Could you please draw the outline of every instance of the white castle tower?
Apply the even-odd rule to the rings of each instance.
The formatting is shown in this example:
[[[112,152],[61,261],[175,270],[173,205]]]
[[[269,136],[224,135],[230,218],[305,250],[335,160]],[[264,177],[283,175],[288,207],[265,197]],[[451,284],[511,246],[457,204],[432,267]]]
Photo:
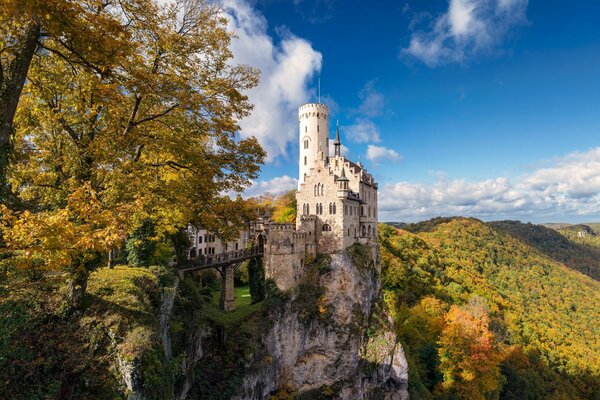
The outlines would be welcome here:
[[[328,157],[329,137],[328,121],[329,113],[327,105],[318,103],[310,103],[302,105],[299,109],[299,140],[300,153],[299,164],[299,189],[305,178],[309,174],[310,168],[314,167],[315,160],[319,158],[322,151],[323,157]]]

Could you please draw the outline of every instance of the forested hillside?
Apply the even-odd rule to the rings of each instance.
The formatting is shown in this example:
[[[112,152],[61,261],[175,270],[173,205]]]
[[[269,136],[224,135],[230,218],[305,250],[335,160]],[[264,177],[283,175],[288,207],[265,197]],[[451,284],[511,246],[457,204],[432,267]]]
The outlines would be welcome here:
[[[521,240],[551,258],[585,274],[597,280],[600,280],[600,247],[595,247],[590,244],[594,242],[594,232],[590,227],[579,225],[573,225],[572,228],[565,228],[558,231],[541,225],[527,224],[516,221],[497,221],[488,224],[495,229],[509,234]],[[591,230],[589,238],[577,238],[577,232],[582,231],[586,231]]]
[[[568,266],[560,262],[559,254],[550,253],[551,246],[539,246],[537,235],[528,236],[521,233],[540,233],[537,228],[521,224],[501,223],[487,225],[475,219],[456,218],[435,220],[406,227],[411,231],[380,225],[380,242],[382,261],[382,280],[386,300],[391,310],[411,364],[410,388],[414,398],[509,399],[598,399],[600,383],[600,283],[573,269],[580,253],[566,254],[578,249],[576,245],[563,247],[560,256],[572,264]]]

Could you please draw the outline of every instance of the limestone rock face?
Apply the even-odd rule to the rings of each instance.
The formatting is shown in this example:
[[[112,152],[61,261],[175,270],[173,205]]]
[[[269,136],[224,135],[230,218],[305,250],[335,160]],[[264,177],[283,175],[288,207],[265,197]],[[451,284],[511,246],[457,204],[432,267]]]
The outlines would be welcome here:
[[[304,398],[314,398],[323,393],[337,399],[408,399],[407,384],[408,369],[403,350],[390,329],[391,324],[379,308],[380,284],[378,266],[373,261],[370,266],[357,267],[345,252],[331,255],[330,270],[319,273],[317,285],[321,288],[316,316],[306,319],[306,305],[299,300],[302,296],[297,292],[294,299],[288,302],[282,311],[274,314],[272,326],[262,343],[268,355],[267,359],[249,365],[248,370],[253,372],[246,375],[236,399],[263,400],[282,389],[296,393]],[[367,329],[375,333],[366,338]],[[298,290],[307,289],[300,284]]]

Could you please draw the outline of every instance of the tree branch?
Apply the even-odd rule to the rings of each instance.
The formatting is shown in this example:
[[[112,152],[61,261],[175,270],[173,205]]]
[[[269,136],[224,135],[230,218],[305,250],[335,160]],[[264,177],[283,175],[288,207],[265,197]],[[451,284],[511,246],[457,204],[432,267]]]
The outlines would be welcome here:
[[[156,119],[166,115],[172,111],[180,105],[181,104],[177,103],[175,104],[164,111],[160,113],[151,115],[141,119],[133,123],[135,127],[136,126],[145,122],[148,122]]]

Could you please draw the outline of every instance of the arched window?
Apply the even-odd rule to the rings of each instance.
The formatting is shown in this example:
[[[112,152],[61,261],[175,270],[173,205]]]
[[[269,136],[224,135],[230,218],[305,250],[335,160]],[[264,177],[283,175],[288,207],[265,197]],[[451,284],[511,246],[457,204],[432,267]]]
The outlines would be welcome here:
[[[304,156],[304,165],[307,165],[307,158],[308,157]]]
[[[305,126],[305,133],[307,133],[307,126]]]
[[[370,238],[371,234],[371,227],[369,224],[367,231],[367,234]]]
[[[362,235],[363,237],[367,236],[366,231],[366,226],[363,225],[362,228]]]
[[[309,147],[309,142],[307,138],[304,142],[304,149],[308,149]]]
[[[333,214],[332,203],[329,203],[329,214]]]
[[[319,132],[319,125],[317,125],[317,132]]]
[[[332,214],[336,214],[336,205],[337,204],[333,203],[333,210]]]
[[[314,186],[313,195],[316,196],[317,194],[317,185]]]
[[[310,206],[311,205],[307,204],[306,213],[308,216],[310,213]]]
[[[328,232],[332,230],[330,225],[326,224],[324,224],[322,228],[323,233],[324,232]]]
[[[320,193],[322,197],[324,194],[324,185],[321,185],[321,193]]]

